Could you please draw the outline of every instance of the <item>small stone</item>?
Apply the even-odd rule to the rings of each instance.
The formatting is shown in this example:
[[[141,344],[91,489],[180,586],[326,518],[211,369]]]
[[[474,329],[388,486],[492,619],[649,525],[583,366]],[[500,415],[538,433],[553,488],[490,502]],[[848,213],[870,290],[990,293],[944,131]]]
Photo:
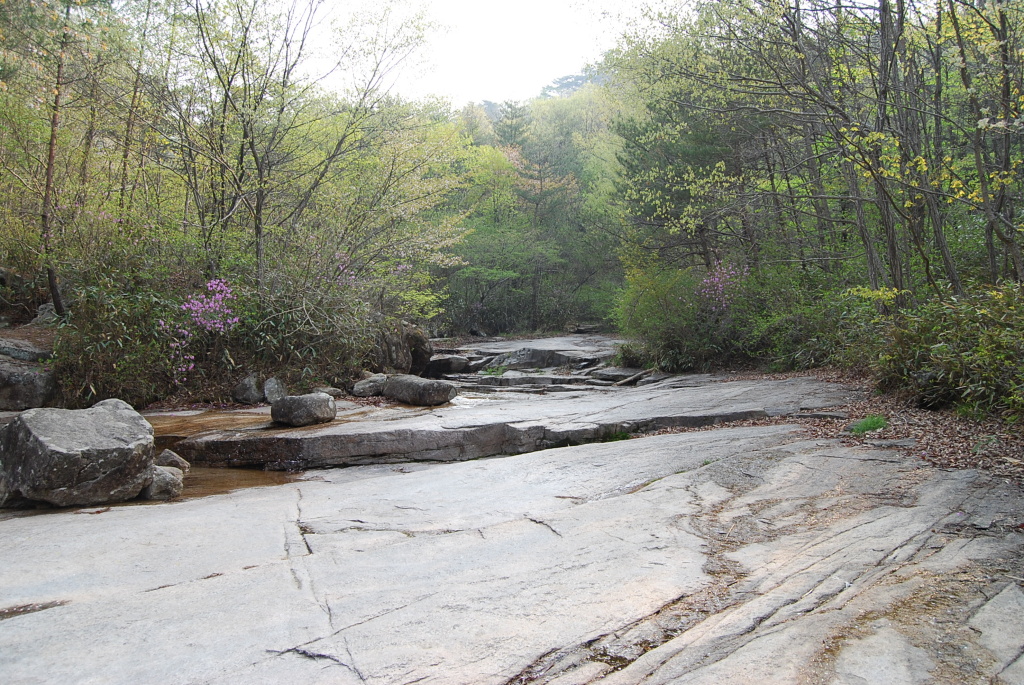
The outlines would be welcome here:
[[[140,494],[141,498],[147,500],[166,500],[175,498],[180,496],[183,490],[183,473],[180,469],[169,466],[160,466],[154,465],[151,470],[152,480],[149,485],[145,486]]]
[[[264,394],[259,385],[258,378],[255,373],[251,373],[243,379],[232,389],[231,396],[237,402],[243,404],[258,404],[264,401]]]
[[[345,396],[345,392],[339,388],[327,386],[314,387],[312,392],[326,394],[337,400]]]
[[[306,395],[294,396],[287,396],[279,400],[272,405],[271,413],[272,419],[276,422],[295,427],[306,426],[321,423],[328,423],[336,417],[337,407],[333,398],[324,393],[311,393]]]
[[[287,396],[288,392],[285,384],[275,377],[266,380],[263,386],[263,394],[267,402],[271,404]]]
[[[165,449],[154,459],[154,465],[159,466],[173,467],[180,470],[185,474],[189,473],[190,469],[190,464],[178,454],[169,449]]]

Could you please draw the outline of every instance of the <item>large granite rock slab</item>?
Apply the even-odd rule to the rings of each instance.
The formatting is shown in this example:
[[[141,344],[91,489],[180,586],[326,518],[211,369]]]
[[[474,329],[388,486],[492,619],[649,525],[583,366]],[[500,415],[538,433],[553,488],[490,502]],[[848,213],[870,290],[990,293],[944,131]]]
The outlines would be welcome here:
[[[511,683],[850,683],[924,680],[930,669],[935,682],[1010,682],[1020,660],[998,671],[1024,638],[999,622],[1021,604],[1013,589],[1024,544],[1020,528],[1024,496],[1019,488],[978,472],[935,470],[911,455],[804,439],[794,426],[723,429],[550,450],[507,458],[448,464],[377,465],[319,472],[310,480],[163,505],[0,519],[6,557],[0,568],[0,682],[213,685],[273,683],[504,685]]]
[[[527,369],[566,366],[584,366],[606,360],[617,354],[617,345],[624,341],[597,335],[576,335],[528,340],[516,340],[476,344],[467,346],[463,349],[479,355],[497,355],[487,364],[487,368]]]
[[[184,440],[174,448],[189,462],[199,464],[249,466],[283,470],[405,461],[457,461],[501,454],[520,454],[556,446],[595,442],[628,432],[645,432],[672,426],[699,426],[843,404],[863,395],[836,384],[824,383],[812,378],[797,378],[781,381],[704,382],[689,387],[690,380],[680,377],[677,388],[673,383],[611,391],[567,389],[555,395],[522,396],[494,395],[490,399],[443,406],[429,410],[405,408],[366,411],[356,420],[337,421],[324,428],[311,427],[298,431],[251,429],[213,431]]]
[[[25,411],[0,430],[0,466],[8,500],[23,499],[46,502],[59,506],[72,506],[124,501],[136,497],[153,479],[153,430],[150,424],[128,404],[111,398],[84,410],[36,409]]]

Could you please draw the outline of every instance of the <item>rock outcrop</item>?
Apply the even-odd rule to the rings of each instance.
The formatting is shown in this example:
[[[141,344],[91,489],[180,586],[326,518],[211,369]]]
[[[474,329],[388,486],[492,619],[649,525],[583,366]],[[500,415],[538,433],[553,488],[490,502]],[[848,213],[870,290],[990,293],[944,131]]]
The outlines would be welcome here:
[[[418,375],[423,373],[433,353],[433,348],[428,336],[421,328],[404,322],[383,330],[378,334],[374,362],[375,370],[379,371]]]
[[[59,506],[76,506],[125,501],[134,498],[153,480],[153,431],[151,425],[127,403],[111,398],[84,410],[32,409],[22,413],[0,431],[0,469],[5,486],[0,486],[0,500],[15,501],[20,499],[46,502]]]
[[[418,406],[435,406],[447,403],[456,397],[458,393],[456,386],[445,381],[426,379],[410,375],[399,375],[389,377],[384,385],[383,392],[384,396],[402,403]]]
[[[300,427],[333,421],[337,413],[337,407],[333,397],[324,393],[311,393],[306,395],[292,396],[287,396],[276,401],[272,406],[271,413],[272,419],[276,422],[295,427]]]
[[[32,362],[15,359],[5,355],[0,355],[0,410],[17,411],[42,407],[49,403],[56,394],[56,382],[52,372]]]

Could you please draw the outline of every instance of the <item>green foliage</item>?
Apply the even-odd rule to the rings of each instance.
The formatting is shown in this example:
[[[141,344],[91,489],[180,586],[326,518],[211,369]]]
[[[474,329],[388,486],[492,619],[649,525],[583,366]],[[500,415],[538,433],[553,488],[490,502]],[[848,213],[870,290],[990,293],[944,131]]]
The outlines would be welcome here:
[[[872,431],[881,429],[888,426],[888,421],[886,417],[881,415],[869,415],[864,418],[853,423],[849,429],[852,434],[860,436]]]
[[[1024,288],[1016,283],[976,290],[968,296],[937,298],[894,317],[888,339],[880,345],[876,370],[881,389],[911,393],[926,407],[956,406],[967,415],[998,413],[1011,420],[1020,420],[1024,415]]]
[[[59,328],[54,351],[53,367],[59,382],[63,402],[68,406],[89,406],[99,400],[118,397],[138,407],[174,392],[171,340],[160,328],[159,321],[173,315],[180,303],[159,293],[136,288],[125,288],[109,280],[101,284],[83,288],[74,303],[70,320]]]
[[[634,343],[621,347],[621,362],[631,366],[655,365],[667,371],[706,370],[736,364],[756,364],[779,370],[810,367],[830,360],[838,344],[830,330],[832,298],[815,296],[798,287],[789,274],[764,270],[747,275],[741,270],[720,265],[712,269],[665,269],[654,274],[641,269],[631,272],[614,314],[621,330],[634,339]]]
[[[109,279],[83,289],[72,303],[70,320],[58,330],[54,366],[60,380],[63,402],[69,406],[86,406],[109,397],[118,397],[138,407],[167,396],[204,401],[224,401],[240,374],[256,369],[277,376],[296,386],[338,383],[363,365],[375,330],[365,304],[343,298],[325,299],[294,291],[259,296],[255,291],[233,287],[229,309],[204,315],[206,324],[197,325],[189,305],[206,295],[202,288],[168,294],[150,286]]]

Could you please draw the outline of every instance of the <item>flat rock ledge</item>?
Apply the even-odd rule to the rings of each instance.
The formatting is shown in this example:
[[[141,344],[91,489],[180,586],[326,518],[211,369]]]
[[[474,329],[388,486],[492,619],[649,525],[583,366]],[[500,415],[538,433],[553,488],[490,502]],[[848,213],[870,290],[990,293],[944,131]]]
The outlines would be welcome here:
[[[936,470],[909,454],[802,438],[793,426],[758,426],[650,437],[464,463],[373,466],[319,472],[309,480],[164,505],[0,518],[6,561],[0,565],[0,681],[7,683],[136,685],[378,684],[513,685],[694,685],[802,683],[1020,683],[1024,667],[1023,494],[1020,488],[980,472]]]
[[[628,389],[613,393],[564,392],[557,395],[494,399],[472,406],[447,406],[435,409],[389,410],[363,416],[357,421],[338,420],[329,425],[298,430],[268,430],[264,428],[212,431],[179,442],[174,449],[192,464],[257,467],[286,470],[416,461],[459,461],[504,454],[521,454],[552,447],[590,443],[675,426],[693,427],[829,407],[846,403],[862,395],[841,385],[825,383],[812,378],[795,378],[781,381],[742,381],[689,386],[689,379],[680,379],[678,387],[671,384]]]

